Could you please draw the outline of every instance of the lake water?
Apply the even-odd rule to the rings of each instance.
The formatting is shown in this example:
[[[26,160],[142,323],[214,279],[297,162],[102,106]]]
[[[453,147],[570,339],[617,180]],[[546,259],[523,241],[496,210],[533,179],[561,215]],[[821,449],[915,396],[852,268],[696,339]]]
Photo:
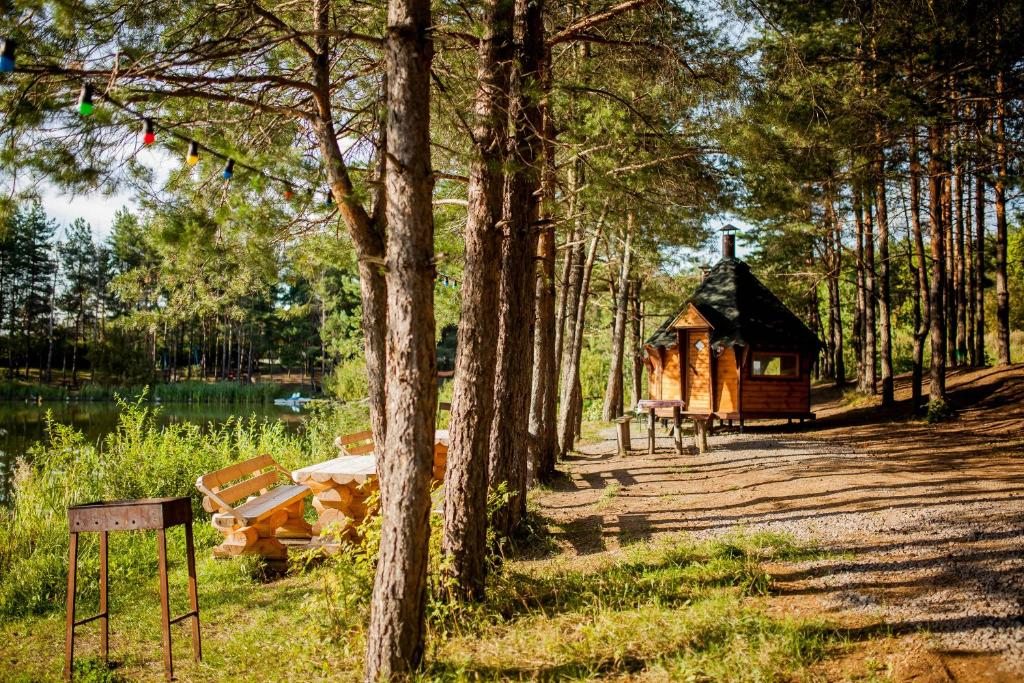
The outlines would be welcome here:
[[[90,441],[97,441],[113,430],[117,423],[119,412],[118,404],[99,402],[44,403],[40,405],[18,402],[0,401],[0,501],[5,499],[14,462],[25,453],[29,446],[46,437],[45,417],[50,410],[56,422],[71,425],[85,434]],[[268,421],[282,420],[290,431],[297,431],[302,425],[302,415],[294,412],[290,408],[263,404],[220,405],[215,404],[162,404],[157,415],[157,422],[163,425],[185,422],[196,423],[204,426],[221,424],[233,416],[253,416]]]

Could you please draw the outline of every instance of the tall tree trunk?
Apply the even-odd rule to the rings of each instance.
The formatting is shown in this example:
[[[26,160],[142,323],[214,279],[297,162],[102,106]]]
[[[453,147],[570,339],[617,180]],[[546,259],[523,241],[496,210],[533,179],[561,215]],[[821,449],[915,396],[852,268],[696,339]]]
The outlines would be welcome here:
[[[995,243],[995,282],[996,304],[996,361],[998,365],[1010,364],[1010,300],[1007,267],[1007,246],[1006,191],[1008,162],[1005,129],[1005,75],[1001,67],[996,77],[995,122],[996,153],[995,206],[996,228]]]
[[[537,274],[535,298],[535,328],[530,413],[529,419],[528,464],[534,478],[546,482],[554,478],[557,455],[557,441],[555,421],[557,383],[558,379],[556,363],[555,277],[556,257],[554,212],[557,177],[555,150],[556,131],[550,104],[552,80],[549,51],[546,46],[542,48],[541,62],[539,66],[542,95],[540,105],[542,121],[542,153],[540,223],[537,254],[539,267]]]
[[[943,209],[942,198],[945,169],[942,133],[938,124],[931,124],[928,134],[929,154],[928,172],[929,178],[929,214],[931,233],[932,274],[929,289],[931,355],[929,400],[931,404],[938,406],[945,403],[946,397],[945,384],[946,348],[945,311],[943,292],[946,279],[945,266],[945,229],[943,225]]]
[[[877,355],[876,322],[875,308],[877,299],[874,240],[874,219],[872,213],[872,204],[869,200],[865,205],[864,227],[865,297],[865,391],[872,395],[877,394]],[[872,193],[866,193],[870,199]]]
[[[971,176],[971,170],[968,166],[964,171],[964,186],[963,231],[961,238],[963,246],[963,272],[966,282],[964,293],[964,319],[962,325],[965,335],[965,344],[969,366],[977,367],[977,350],[974,343],[974,331],[976,324],[976,296],[977,278],[974,269],[973,208],[972,199],[973,185],[970,180]]]
[[[578,158],[573,160],[568,173],[568,213],[571,227],[564,254],[560,276],[557,310],[555,343],[556,359],[555,376],[557,381],[561,376],[567,327],[571,337],[572,317],[575,313],[575,298],[578,294],[579,274],[584,252],[583,245],[582,225],[579,213],[579,190],[584,172],[582,163]]]
[[[430,159],[430,79],[433,53],[430,0],[389,0],[385,46],[387,83],[387,131],[389,163],[386,170],[388,239],[386,243],[387,337],[388,358],[386,400],[388,430],[382,456],[377,458],[381,489],[382,521],[380,548],[372,596],[367,643],[365,679],[372,682],[405,676],[419,666],[424,649],[424,617],[426,598],[430,497],[436,401],[436,364],[433,289],[435,275],[433,245],[434,231],[432,211],[433,176]]]
[[[625,233],[622,242],[622,256],[615,300],[614,320],[612,330],[611,359],[603,406],[602,418],[606,421],[610,421],[620,415],[623,398],[623,377],[627,312],[629,299],[629,276],[631,264],[631,245],[635,219],[632,211],[628,213]]]
[[[975,260],[974,265],[977,281],[975,292],[976,300],[976,316],[974,332],[978,366],[987,366],[987,360],[985,342],[985,312],[984,297],[986,281],[985,240],[985,206],[986,190],[984,176],[976,168],[975,183],[975,213],[974,226],[976,231],[974,254]]]
[[[573,448],[575,441],[576,424],[575,405],[579,397],[579,368],[586,314],[586,309],[592,271],[607,209],[607,201],[592,237],[581,272],[580,285],[580,293],[578,297],[572,337],[566,358],[566,364],[563,370],[561,398],[559,409],[558,435],[560,453],[564,454]]]
[[[485,32],[479,46],[473,134],[474,154],[469,173],[467,224],[465,230],[465,264],[461,294],[461,313],[458,333],[450,427],[450,443],[445,480],[444,524],[442,552],[450,560],[445,566],[452,598],[482,599],[485,589],[488,467],[490,433],[494,410],[494,371],[498,341],[498,270],[494,267],[500,258],[502,201],[504,184],[503,147],[507,133],[507,63],[511,50],[512,4],[506,0],[489,0],[486,7]]]
[[[352,183],[338,142],[331,101],[331,85],[330,1],[314,0],[314,22],[320,34],[316,39],[316,54],[313,65],[316,104],[318,117],[314,130],[325,165],[327,179],[332,195],[352,240],[357,257],[362,309],[362,324],[371,424],[378,457],[386,440],[386,381],[388,297],[384,266],[385,253],[386,201],[387,142],[389,138],[389,126],[381,125],[381,138],[378,142],[378,191],[371,216],[365,209]],[[387,74],[383,88],[388,89]]]
[[[510,78],[509,112],[513,127],[508,159],[512,169],[505,182],[502,257],[499,312],[500,318],[496,368],[495,411],[491,433],[489,482],[492,491],[505,484],[510,499],[492,515],[492,526],[499,536],[508,535],[517,527],[525,511],[527,450],[522,437],[527,434],[532,382],[535,278],[534,259],[537,241],[534,229],[538,213],[537,191],[539,187],[542,150],[542,114],[539,100],[540,72],[543,49],[542,3],[515,0],[514,21],[515,51]]]
[[[913,238],[913,248],[916,259],[914,316],[915,324],[913,336],[912,397],[912,409],[915,413],[919,411],[922,405],[923,358],[925,341],[928,334],[931,314],[927,264],[925,256],[923,234],[920,215],[920,185],[921,169],[918,152],[917,132],[913,130],[910,137],[910,215]]]
[[[844,342],[840,290],[839,285],[842,263],[842,236],[840,224],[835,213],[831,187],[829,183],[826,199],[825,213],[828,230],[827,238],[831,246],[832,257],[828,281],[830,306],[834,313],[830,312],[830,319],[834,325],[831,331],[831,338],[833,351],[832,368],[835,386],[842,388],[846,382],[846,374],[844,352]]]
[[[632,360],[631,405],[634,409],[643,396],[643,371],[644,367],[643,330],[643,304],[641,300],[641,281],[638,277],[631,282],[630,291],[630,319]]]
[[[876,213],[878,232],[879,261],[878,272],[879,337],[881,356],[881,399],[883,408],[891,408],[894,403],[890,298],[890,286],[889,245],[890,237],[885,176],[885,160],[884,151],[882,147],[883,138],[880,128],[876,133],[875,191]]]
[[[857,389],[862,392],[866,392],[865,338],[866,334],[866,277],[864,265],[864,231],[863,210],[860,191],[854,188],[853,195],[853,204],[856,233],[855,254],[856,258],[855,269],[856,290],[854,332],[854,339],[857,363]]]
[[[952,188],[953,177],[950,171],[953,159],[948,130],[944,132],[944,152],[947,156],[942,188],[943,226],[945,230],[946,270],[946,280],[944,288],[946,334],[947,364],[954,367],[958,364],[956,354],[956,328],[957,324],[956,309],[956,300],[955,235],[953,215]]]
[[[964,163],[963,156],[958,150],[953,179],[955,193],[953,197],[955,218],[954,228],[955,238],[955,274],[956,288],[955,292],[956,332],[956,357],[958,365],[964,365],[967,361],[967,283],[965,233],[964,190]],[[959,136],[959,127],[955,128]]]

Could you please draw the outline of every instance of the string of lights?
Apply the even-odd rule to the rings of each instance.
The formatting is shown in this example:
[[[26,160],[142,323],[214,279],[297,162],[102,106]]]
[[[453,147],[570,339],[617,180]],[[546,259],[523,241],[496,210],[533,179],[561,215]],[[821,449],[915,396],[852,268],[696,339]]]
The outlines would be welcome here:
[[[312,185],[285,179],[249,164],[237,160],[230,155],[222,153],[179,131],[178,126],[161,122],[130,107],[107,92],[97,93],[92,83],[84,82],[81,87],[77,104],[77,113],[84,118],[95,114],[97,98],[109,104],[142,124],[142,142],[145,147],[157,143],[157,132],[161,131],[188,145],[185,162],[191,168],[199,164],[201,152],[225,162],[221,175],[225,182],[229,182],[234,178],[236,166],[280,185],[283,189],[282,196],[287,201],[294,199],[296,189],[304,188],[311,197],[316,191]],[[11,38],[0,39],[0,73],[11,73],[16,71],[16,42]],[[459,288],[462,284],[455,278],[438,270],[435,280],[443,287]],[[324,206],[333,207],[333,193],[328,189],[325,193]]]

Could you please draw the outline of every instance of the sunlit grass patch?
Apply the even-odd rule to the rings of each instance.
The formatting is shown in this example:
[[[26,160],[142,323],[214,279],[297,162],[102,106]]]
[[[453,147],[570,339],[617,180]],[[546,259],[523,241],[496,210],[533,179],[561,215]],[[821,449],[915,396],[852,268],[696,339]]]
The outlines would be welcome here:
[[[785,537],[762,534],[695,543],[682,539],[630,546],[623,555],[591,570],[575,570],[560,563],[526,572],[509,571],[493,580],[488,601],[444,627],[450,630],[450,640],[436,642],[436,655],[426,677],[465,679],[584,679],[606,676],[642,675],[677,680],[776,680],[792,673],[824,656],[842,641],[824,624],[771,617],[762,609],[758,598],[770,591],[770,578],[761,567],[761,561],[806,557],[814,554]]]

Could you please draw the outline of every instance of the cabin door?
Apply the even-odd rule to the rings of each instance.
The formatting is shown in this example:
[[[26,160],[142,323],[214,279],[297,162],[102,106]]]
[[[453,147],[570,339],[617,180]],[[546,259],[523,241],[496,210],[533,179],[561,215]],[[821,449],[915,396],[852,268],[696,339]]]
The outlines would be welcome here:
[[[684,336],[686,343],[685,356],[686,360],[685,381],[684,385],[686,410],[690,412],[711,412],[710,372],[711,368],[709,338],[708,332],[704,330],[687,330]]]

